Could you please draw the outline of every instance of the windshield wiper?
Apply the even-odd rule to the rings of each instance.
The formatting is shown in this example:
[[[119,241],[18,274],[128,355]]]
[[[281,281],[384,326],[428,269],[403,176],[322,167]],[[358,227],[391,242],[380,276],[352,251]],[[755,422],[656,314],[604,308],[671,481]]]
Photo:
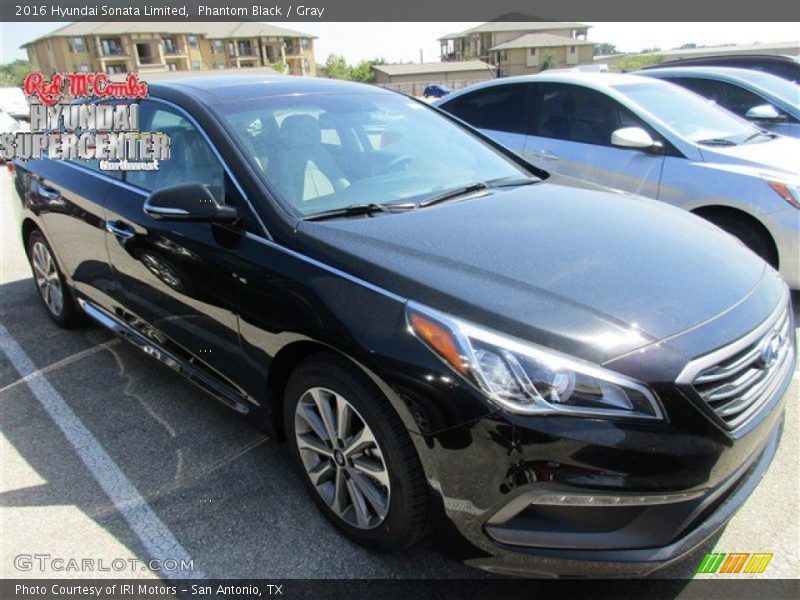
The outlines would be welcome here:
[[[737,144],[729,139],[721,138],[708,138],[710,139],[699,140],[695,143],[706,145],[733,146],[736,146]]]
[[[434,195],[419,203],[418,207],[422,208],[448,201],[467,194],[489,188],[489,184],[482,182],[477,182],[472,184],[448,190]]]
[[[488,186],[492,188],[507,187],[512,187],[528,185],[541,181],[540,179],[529,177],[515,177],[506,177],[489,180],[486,182]]]
[[[752,134],[743,140],[742,143],[744,144],[756,138],[761,136],[768,137],[772,139],[776,138],[777,134],[762,130]]]
[[[402,211],[416,208],[416,204],[410,203],[384,204],[373,203],[365,203],[361,204],[356,204],[317,213],[307,216],[302,220],[311,221],[320,221],[335,218],[342,218],[360,216],[370,216],[378,213]]]

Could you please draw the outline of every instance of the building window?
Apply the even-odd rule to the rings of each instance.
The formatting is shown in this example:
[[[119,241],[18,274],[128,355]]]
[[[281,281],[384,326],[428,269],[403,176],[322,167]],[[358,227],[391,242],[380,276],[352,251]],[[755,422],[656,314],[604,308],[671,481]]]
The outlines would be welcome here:
[[[537,48],[530,48],[529,51],[529,55],[532,57],[536,56]]]
[[[106,69],[108,74],[122,74],[127,72],[125,64],[115,64],[113,65],[108,65]]]
[[[177,64],[175,63],[167,63],[167,67],[168,71],[177,71]]]
[[[301,48],[304,50],[308,50],[310,44],[310,40],[306,38],[301,38],[300,43]]]
[[[197,36],[195,35],[188,35],[187,37],[188,43],[191,48],[197,48]]]
[[[201,61],[199,60],[193,60],[192,63],[192,70],[200,70],[201,68]]]
[[[253,54],[252,49],[252,45],[250,40],[245,40],[237,42],[238,48],[238,54],[241,56],[250,56]]]
[[[118,38],[113,38],[109,39],[101,39],[101,46],[103,55],[109,56],[114,55],[122,55],[123,51],[122,44]]]
[[[82,37],[75,37],[71,38],[68,38],[68,45],[71,52],[85,52],[86,48],[84,40]]]
[[[176,54],[178,51],[178,49],[174,38],[163,38],[164,49],[165,53],[170,54]]]
[[[77,70],[82,73],[88,73],[90,69],[89,65],[84,63],[79,65],[78,66]]]
[[[570,46],[569,48],[569,52],[572,53],[574,53],[576,50],[576,46]]]
[[[216,39],[211,41],[211,44],[212,52],[217,53],[222,53],[224,49],[224,45],[222,40]]]

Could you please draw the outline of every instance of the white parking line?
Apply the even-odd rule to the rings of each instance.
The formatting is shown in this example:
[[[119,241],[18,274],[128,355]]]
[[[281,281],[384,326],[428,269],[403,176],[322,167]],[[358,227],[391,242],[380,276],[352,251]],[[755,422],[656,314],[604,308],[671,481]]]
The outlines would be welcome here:
[[[111,457],[45,377],[41,375],[35,365],[4,326],[0,323],[0,347],[29,388],[72,446],[80,459],[123,517],[151,557],[170,567],[172,560],[177,561],[178,569],[170,571],[163,570],[158,573],[161,577],[172,579],[179,578],[204,578],[205,574],[197,567],[191,570],[180,570],[181,565],[192,564],[192,559],[173,534],[160,519]]]

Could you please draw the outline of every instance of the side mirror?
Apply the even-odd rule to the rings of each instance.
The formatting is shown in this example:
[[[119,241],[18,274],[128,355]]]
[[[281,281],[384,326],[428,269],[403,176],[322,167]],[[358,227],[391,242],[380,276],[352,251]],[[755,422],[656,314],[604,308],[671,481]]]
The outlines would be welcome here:
[[[612,133],[611,140],[612,145],[623,148],[627,148],[644,150],[648,150],[662,147],[661,143],[653,140],[647,131],[639,127],[627,127],[616,130]]]
[[[233,222],[239,218],[236,209],[231,206],[219,204],[206,186],[198,182],[191,182],[163,188],[153,191],[143,206],[145,213],[152,218],[162,220],[176,220],[210,222]]]
[[[747,119],[757,120],[774,121],[784,120],[786,117],[780,113],[778,111],[772,104],[763,104],[750,108],[745,115]]]

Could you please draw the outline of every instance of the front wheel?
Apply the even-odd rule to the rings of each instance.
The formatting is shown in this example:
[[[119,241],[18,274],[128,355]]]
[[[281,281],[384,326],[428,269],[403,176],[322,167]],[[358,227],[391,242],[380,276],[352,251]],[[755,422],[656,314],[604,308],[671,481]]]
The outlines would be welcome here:
[[[351,540],[370,549],[385,551],[399,550],[413,545],[424,537],[427,518],[427,485],[421,465],[408,433],[389,402],[367,377],[343,358],[332,354],[318,354],[304,361],[292,374],[286,388],[284,411],[284,424],[292,454],[305,482],[317,505],[329,520]]]
[[[771,237],[761,226],[750,223],[743,219],[730,215],[719,215],[709,219],[716,225],[740,240],[745,245],[756,254],[773,267],[777,269],[779,264],[778,254],[774,243]]]

